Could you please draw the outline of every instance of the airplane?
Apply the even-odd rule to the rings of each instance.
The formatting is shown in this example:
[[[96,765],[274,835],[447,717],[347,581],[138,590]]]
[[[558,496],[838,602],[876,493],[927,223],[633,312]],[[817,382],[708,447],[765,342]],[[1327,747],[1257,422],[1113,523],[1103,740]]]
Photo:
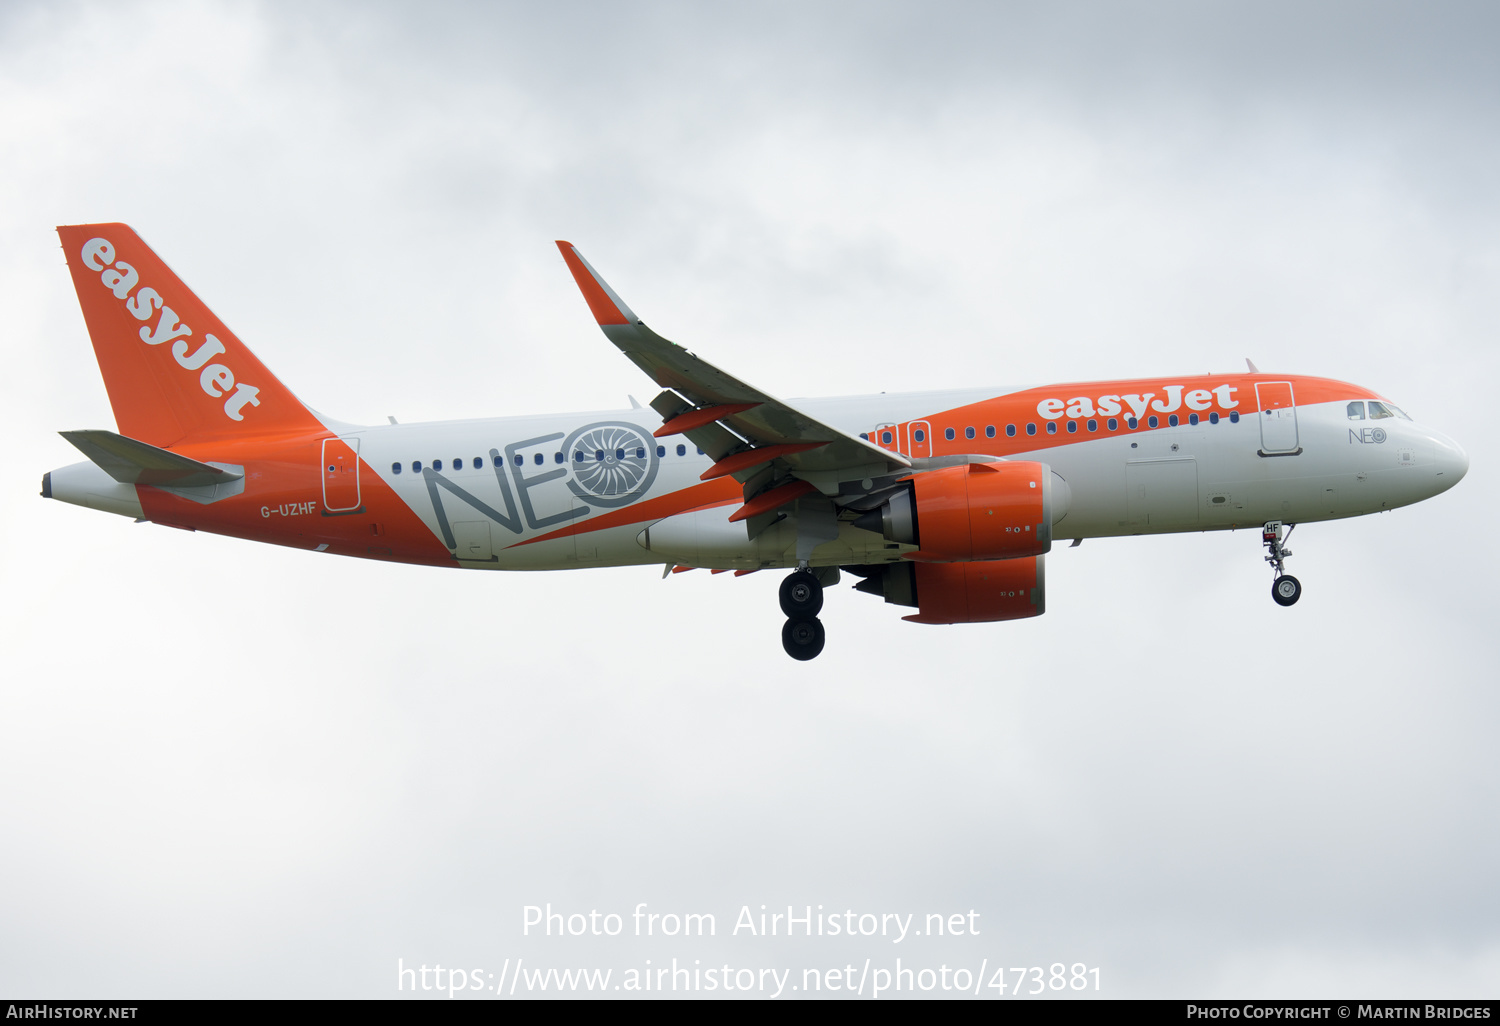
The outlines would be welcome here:
[[[1248,372],[783,401],[650,330],[568,241],[556,244],[604,336],[662,389],[646,407],[580,413],[407,424],[355,425],[323,417],[297,399],[132,230],[122,223],[57,228],[118,428],[60,432],[88,459],[43,475],[42,496],[158,524],[339,555],[465,569],[530,570],[657,564],[668,572],[790,570],[779,588],[783,648],[796,660],[814,659],[824,648],[823,591],[849,572],[857,590],[916,611],[902,618],[921,624],[995,623],[1045,612],[1045,556],[1057,540],[1259,527],[1277,604],[1292,606],[1303,588],[1284,568],[1294,525],[1386,511],[1438,495],[1465,476],[1469,460],[1460,445],[1368,388],[1318,377]]]

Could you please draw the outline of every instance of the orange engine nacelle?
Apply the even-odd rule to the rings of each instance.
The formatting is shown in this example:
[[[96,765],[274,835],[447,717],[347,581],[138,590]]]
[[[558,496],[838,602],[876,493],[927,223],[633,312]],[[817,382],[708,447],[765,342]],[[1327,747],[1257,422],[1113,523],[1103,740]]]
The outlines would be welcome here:
[[[883,596],[888,603],[918,607],[918,613],[904,617],[908,621],[931,624],[991,622],[1040,616],[1045,610],[1044,556],[956,563],[900,563],[846,569],[868,576],[855,589]]]
[[[1034,461],[999,461],[961,465],[917,474],[910,479],[908,489],[896,494],[878,509],[854,522],[856,526],[879,531],[890,541],[917,545],[919,550],[902,554],[904,558],[924,563],[1006,559],[1040,555],[1050,550],[1054,516],[1060,520],[1067,510],[1053,510],[1053,474],[1048,466]]]

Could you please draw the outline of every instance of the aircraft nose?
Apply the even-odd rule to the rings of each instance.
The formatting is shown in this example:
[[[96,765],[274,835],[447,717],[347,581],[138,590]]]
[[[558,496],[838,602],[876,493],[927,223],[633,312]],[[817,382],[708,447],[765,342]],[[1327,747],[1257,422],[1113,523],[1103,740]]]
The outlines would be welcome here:
[[[1439,433],[1434,433],[1433,437],[1436,474],[1439,491],[1444,491],[1452,487],[1465,476],[1469,467],[1469,458],[1463,448],[1451,438]]]

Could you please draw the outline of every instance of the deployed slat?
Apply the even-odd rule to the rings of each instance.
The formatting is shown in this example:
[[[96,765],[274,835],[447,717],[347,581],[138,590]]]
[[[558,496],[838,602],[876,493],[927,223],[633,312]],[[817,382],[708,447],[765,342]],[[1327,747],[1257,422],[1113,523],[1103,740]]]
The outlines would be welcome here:
[[[795,480],[764,492],[747,502],[727,518],[731,522],[739,522],[763,513],[772,511],[815,489],[809,482]]]
[[[692,408],[692,404],[671,390],[664,390],[653,399],[649,404],[666,422],[674,417]]]
[[[760,404],[754,403],[746,404],[723,404],[704,407],[687,411],[670,419],[653,433],[654,437],[661,438],[680,433],[684,433],[720,420],[730,415],[747,411]]]
[[[714,464],[710,469],[699,477],[705,481],[744,471],[784,456],[816,448],[825,443],[799,443],[778,445],[763,446],[728,455]]]

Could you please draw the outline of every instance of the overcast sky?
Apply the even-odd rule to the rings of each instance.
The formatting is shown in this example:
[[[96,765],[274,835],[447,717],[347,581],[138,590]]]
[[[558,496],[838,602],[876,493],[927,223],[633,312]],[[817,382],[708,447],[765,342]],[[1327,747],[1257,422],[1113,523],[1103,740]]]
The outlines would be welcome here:
[[[1104,996],[1494,996],[1500,989],[1500,769],[1492,435],[1500,298],[1500,11],[1486,3],[1361,3],[732,4],[6,3],[0,6],[0,421],[11,452],[0,532],[0,993],[17,997],[396,997],[397,961],[500,973],[503,964],[628,969],[668,963],[802,969],[1077,964],[1098,967]],[[599,334],[552,242],[569,238],[652,327],[775,395],[821,395],[1241,370],[1327,375],[1371,387],[1466,446],[1473,467],[1455,490],[1407,510],[1299,528],[1290,567],[1306,588],[1295,609],[1274,606],[1256,532],[1097,540],[1049,555],[1047,615],[1021,623],[928,628],[845,586],[827,594],[825,655],[802,665],[781,653],[775,576],[660,575],[653,567],[508,576],[367,563],[170,530],[38,498],[40,475],[79,458],[56,430],[115,427],[53,226],[127,221],[305,402],[340,420],[372,423],[617,408],[654,387]],[[741,906],[868,913],[978,912],[979,937],[760,939],[730,932]],[[618,938],[523,937],[524,906],[627,915]],[[714,939],[632,938],[628,915],[642,901],[653,911],[715,913]]]

